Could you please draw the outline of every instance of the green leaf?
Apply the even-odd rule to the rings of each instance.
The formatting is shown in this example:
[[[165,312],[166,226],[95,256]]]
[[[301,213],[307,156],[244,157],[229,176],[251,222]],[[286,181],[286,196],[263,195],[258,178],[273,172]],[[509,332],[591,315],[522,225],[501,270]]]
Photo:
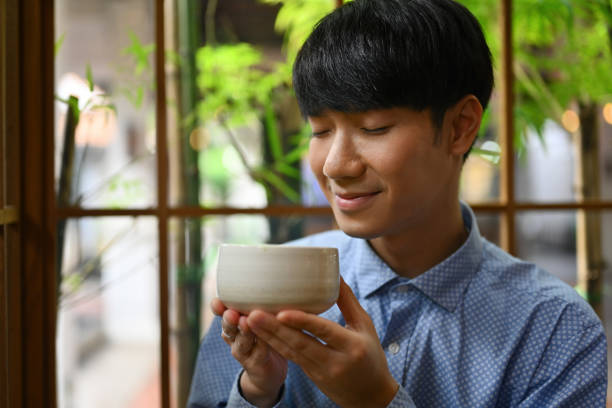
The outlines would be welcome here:
[[[283,152],[281,142],[281,137],[278,130],[278,126],[276,118],[276,114],[274,108],[270,102],[265,104],[264,117],[268,143],[273,157],[274,161],[278,161],[282,160]]]
[[[274,165],[274,169],[283,174],[289,177],[296,178],[294,179],[299,179],[301,175],[300,171],[297,168],[293,167],[286,163],[282,162],[279,162]]]
[[[93,92],[94,88],[94,84],[92,70],[91,65],[88,63],[87,62],[86,69],[86,77],[90,93],[91,92]]]
[[[263,168],[258,168],[255,175],[260,175],[264,179],[291,201],[295,203],[299,202],[300,197],[298,193],[278,176],[270,170]]]
[[[91,110],[104,110],[111,111],[115,113],[116,116],[117,114],[117,109],[115,105],[113,104],[100,104],[96,105],[91,106]]]
[[[290,164],[302,159],[308,150],[308,144],[304,143],[304,144],[299,145],[295,148],[286,154],[283,160],[284,160],[285,163]]]
[[[588,300],[588,295],[586,291],[579,285],[574,286],[574,288],[583,299]]]
[[[492,141],[485,141],[480,148],[476,147],[472,147],[472,153],[477,155],[495,165],[499,164],[500,156],[500,146],[496,142]]]
[[[62,46],[65,39],[65,34],[62,34],[55,43],[54,46],[54,56],[55,58],[58,54]]]
[[[106,108],[112,111],[117,115],[118,113],[116,105],[113,103],[109,103],[104,105]]]
[[[135,70],[136,76],[140,76],[146,71],[151,71],[151,65],[149,62],[150,55],[155,51],[155,44],[142,44],[139,37],[134,32],[130,30],[128,34],[131,41],[130,45],[126,47],[122,50],[122,55],[127,55],[132,57],[136,65]]]
[[[67,104],[69,104],[69,100],[68,99],[64,99],[57,95],[55,95],[55,99],[59,101],[60,102]]]
[[[75,96],[71,95],[68,100],[68,105],[70,110],[71,110],[75,120],[75,124],[79,122],[81,112],[79,106],[79,99]]]
[[[128,88],[122,88],[121,91],[124,96],[133,104],[135,108],[141,108],[144,98],[144,92],[145,90],[144,85],[137,85],[134,89]]]

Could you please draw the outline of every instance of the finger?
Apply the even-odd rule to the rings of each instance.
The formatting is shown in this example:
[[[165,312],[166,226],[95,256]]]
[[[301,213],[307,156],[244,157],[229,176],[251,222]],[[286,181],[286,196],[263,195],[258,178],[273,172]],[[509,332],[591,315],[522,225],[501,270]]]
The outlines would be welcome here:
[[[274,316],[264,312],[258,311],[254,311],[249,314],[248,319],[248,325],[255,334],[258,339],[262,340],[283,357],[294,362],[302,367],[305,371],[310,371],[319,366],[321,361],[325,361],[330,357],[330,353],[336,352],[328,348],[313,337],[306,334],[300,330],[296,330],[280,323]]]
[[[224,312],[227,308],[225,306],[221,301],[219,298],[214,298],[210,303],[211,309],[214,314],[218,316],[222,316]]]
[[[239,319],[238,326],[238,330],[242,333],[251,333],[251,332],[248,325],[247,318],[246,316],[242,315],[241,315]]]
[[[322,340],[330,347],[336,350],[343,350],[351,344],[351,336],[354,336],[354,333],[325,318],[295,310],[283,311],[277,315],[277,319],[284,325],[300,331],[306,331]]]
[[[249,357],[256,343],[255,340],[255,336],[251,333],[240,333],[236,335],[236,336],[234,341],[232,345],[232,354],[237,360],[242,361]]]
[[[241,316],[237,311],[229,309],[228,309],[226,310],[225,310],[222,317],[223,317],[223,321],[224,321],[228,324],[234,326],[238,326],[239,320]]]
[[[222,335],[226,340],[233,341],[239,332],[238,327],[239,319],[240,317],[238,313],[232,310],[227,310],[223,313],[222,324]]]
[[[359,331],[372,328],[371,320],[369,316],[361,306],[358,300],[350,288],[341,277],[339,297],[338,296],[337,304],[344,318],[347,325],[354,330]]]

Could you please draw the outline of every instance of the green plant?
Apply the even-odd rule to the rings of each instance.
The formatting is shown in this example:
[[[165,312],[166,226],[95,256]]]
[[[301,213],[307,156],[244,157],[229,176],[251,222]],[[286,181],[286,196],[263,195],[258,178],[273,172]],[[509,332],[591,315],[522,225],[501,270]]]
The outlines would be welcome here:
[[[529,128],[534,130],[543,143],[542,128],[546,120],[553,120],[562,125],[562,114],[575,103],[584,104],[608,102],[612,97],[611,43],[612,39],[612,3],[608,0],[514,0],[513,5],[513,46],[515,62],[513,67],[516,80],[515,126],[516,130],[514,142],[517,151],[523,152]],[[494,0],[459,0],[477,16],[484,30],[495,59],[500,54],[498,2]]]
[[[287,179],[299,180],[300,174],[296,166],[305,151],[306,145],[305,130],[285,139],[280,133],[275,107],[278,98],[290,88],[290,65],[286,63],[278,63],[270,67],[263,66],[262,53],[248,43],[221,45],[206,45],[198,50],[196,56],[196,63],[198,70],[197,85],[203,97],[197,106],[198,119],[202,122],[217,121],[224,130],[228,139],[238,154],[241,162],[251,177],[265,187],[270,202],[273,189],[291,201],[295,202],[299,201],[299,192]],[[262,121],[264,126],[266,143],[271,155],[271,160],[256,164],[250,162],[234,133],[236,127],[243,125],[254,117]]]
[[[63,141],[59,180],[57,191],[57,207],[78,206],[87,198],[103,189],[116,194],[107,205],[115,208],[125,206],[135,198],[142,195],[143,187],[139,180],[129,180],[121,175],[126,166],[122,167],[119,171],[108,176],[98,187],[86,192],[80,192],[80,185],[83,166],[87,158],[90,147],[89,141],[86,140],[77,163],[76,146],[76,132],[83,114],[98,111],[105,111],[107,116],[118,114],[114,101],[115,96],[106,93],[95,87],[93,68],[87,62],[84,74],[89,93],[85,101],[74,95],[70,95],[66,98],[54,97],[66,107],[66,115],[63,136]],[[123,50],[122,54],[130,58],[125,69],[132,74],[131,78],[139,80],[134,92],[126,90],[133,89],[124,86],[122,94],[138,108],[140,108],[147,88],[152,89],[150,55],[154,49],[154,45],[142,45],[137,36],[130,31],[131,45]],[[89,276],[94,262],[99,262],[102,254],[98,254],[94,259],[63,276],[62,270],[66,223],[64,218],[58,221],[57,232],[56,272],[58,285],[57,294],[60,300],[77,290],[81,283]],[[58,55],[66,38],[62,34],[54,44],[54,56]],[[131,165],[145,156],[134,157],[127,165]],[[62,294],[62,287],[66,293]]]

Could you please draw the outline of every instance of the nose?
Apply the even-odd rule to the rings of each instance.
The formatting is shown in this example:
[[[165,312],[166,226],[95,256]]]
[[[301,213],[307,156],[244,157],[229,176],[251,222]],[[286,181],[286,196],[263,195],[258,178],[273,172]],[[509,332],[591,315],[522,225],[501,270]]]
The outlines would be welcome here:
[[[356,178],[363,174],[365,170],[365,166],[356,146],[355,142],[351,134],[346,132],[337,131],[334,136],[323,167],[323,174],[327,177],[333,179],[343,179]]]

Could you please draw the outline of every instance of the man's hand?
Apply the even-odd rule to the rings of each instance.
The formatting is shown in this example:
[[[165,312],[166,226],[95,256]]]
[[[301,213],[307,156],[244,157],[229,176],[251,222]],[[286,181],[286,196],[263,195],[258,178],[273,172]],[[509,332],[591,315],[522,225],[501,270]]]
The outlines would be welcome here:
[[[213,313],[222,317],[222,338],[231,348],[232,356],[245,368],[240,380],[240,385],[243,395],[251,404],[261,407],[272,406],[277,402],[281,388],[287,375],[287,360],[262,341],[258,341],[254,334],[248,329],[246,317],[233,310],[227,309],[219,299],[215,298],[211,303]]]
[[[345,327],[321,317],[299,311],[284,311],[275,316],[259,311],[253,311],[247,318],[248,325],[258,338],[269,345],[283,357],[296,363],[324,394],[336,403],[345,407],[383,407],[389,404],[400,387],[390,374],[385,355],[371,319],[363,309],[347,284],[342,280],[337,303],[346,321]]]

